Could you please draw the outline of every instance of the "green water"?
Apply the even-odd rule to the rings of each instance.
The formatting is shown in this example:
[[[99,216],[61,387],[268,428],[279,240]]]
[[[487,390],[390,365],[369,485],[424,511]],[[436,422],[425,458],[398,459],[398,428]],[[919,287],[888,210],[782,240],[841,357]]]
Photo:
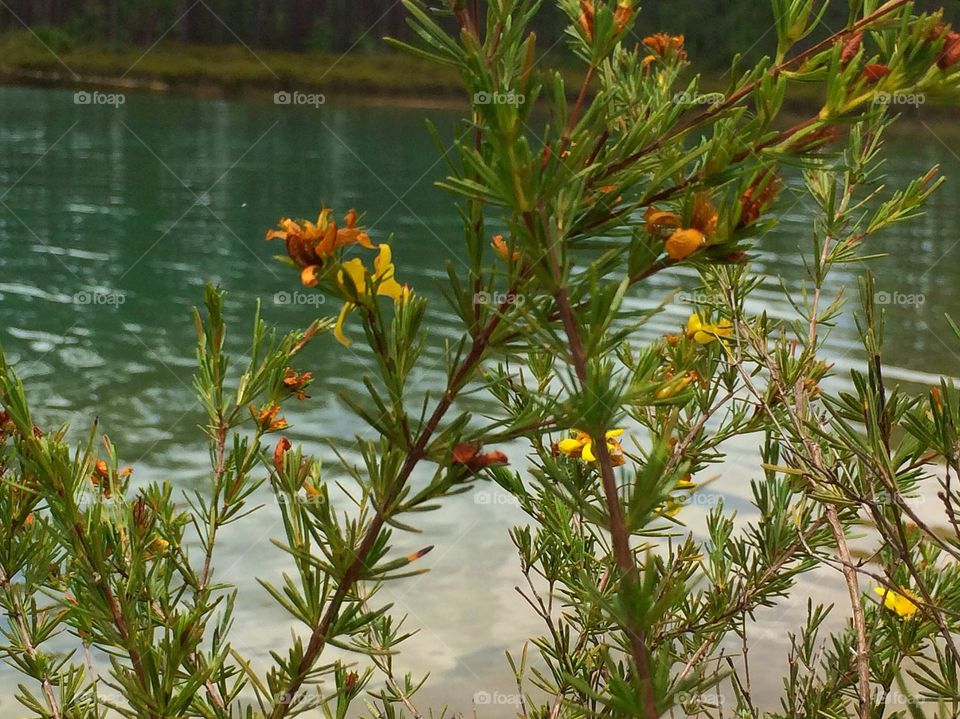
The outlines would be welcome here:
[[[276,301],[279,294],[296,289],[292,274],[270,259],[283,248],[261,239],[280,215],[311,216],[323,203],[343,211],[356,206],[378,241],[393,233],[398,277],[434,299],[428,328],[434,341],[461,334],[435,288],[448,259],[456,265],[462,234],[448,197],[431,186],[443,170],[423,123],[428,116],[451,137],[456,112],[325,104],[322,109],[133,95],[121,107],[76,105],[72,92],[1,88],[0,93],[0,340],[25,379],[40,422],[84,428],[96,416],[140,481],[168,479],[184,488],[203,484],[208,459],[196,426],[204,420],[190,387],[194,358],[190,308],[200,301],[204,281],[213,280],[229,291],[230,347],[242,353],[254,304],[260,298],[267,320],[284,329],[305,326],[319,309]],[[400,539],[405,546],[437,545],[428,562],[432,573],[389,587],[383,595],[423,631],[410,642],[399,669],[433,674],[422,703],[469,711],[474,691],[513,693],[502,650],[517,651],[538,628],[533,615],[512,589],[519,573],[505,530],[522,517],[506,498],[488,490],[452,499],[443,511],[423,517],[424,536]],[[880,289],[905,301],[890,307],[887,338],[888,376],[919,389],[941,373],[960,375],[960,358],[942,320],[945,311],[960,317],[960,298],[955,291],[960,257],[960,204],[952,187],[960,178],[956,136],[948,126],[912,124],[889,143],[890,184],[915,176],[939,161],[953,182],[937,195],[927,217],[881,239],[872,249],[891,255],[874,263]],[[253,578],[279,576],[282,558],[267,539],[280,533],[277,511],[265,493],[263,510],[225,536],[217,578],[242,587],[235,645],[257,661],[289,644],[288,624]],[[327,456],[323,438],[338,438],[347,450],[359,425],[336,400],[337,391],[359,391],[369,359],[357,342],[349,352],[329,338],[320,338],[301,361],[318,376],[311,400],[288,412],[294,438]],[[781,277],[794,289],[804,274],[797,248],[809,244],[810,210],[787,195],[785,220],[759,247],[755,271]],[[721,469],[714,491],[736,510],[749,512],[747,481],[757,475],[746,444]],[[770,613],[759,637],[759,656],[782,657],[785,632],[796,627],[800,605]],[[859,361],[852,314],[847,313],[831,337],[829,350],[841,373]],[[678,271],[635,291],[628,306],[647,307],[667,291],[692,283],[691,273]],[[784,316],[790,311],[772,278],[756,296],[753,308]],[[690,310],[675,302],[646,329],[652,335],[676,330]],[[442,373],[433,350],[417,383],[420,391],[440,385]],[[0,668],[0,718],[17,715],[5,689],[14,679],[11,669]],[[843,589],[838,577],[825,573],[818,596],[832,597]],[[854,286],[859,265],[834,275],[834,283]],[[708,508],[693,506],[686,513],[694,530]],[[507,716],[510,707],[490,708],[481,716]]]

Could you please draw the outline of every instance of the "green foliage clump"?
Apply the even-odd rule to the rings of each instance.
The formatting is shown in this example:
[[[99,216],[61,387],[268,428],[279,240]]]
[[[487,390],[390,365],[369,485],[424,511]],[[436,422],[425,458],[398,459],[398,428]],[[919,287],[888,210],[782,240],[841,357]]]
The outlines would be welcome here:
[[[281,336],[255,318],[249,355],[238,369],[224,352],[223,293],[209,288],[197,322],[197,391],[205,410],[210,454],[209,482],[183,497],[167,482],[135,487],[107,438],[68,445],[66,428],[35,428],[25,392],[12,367],[0,360],[0,604],[8,619],[1,656],[34,683],[20,686],[18,699],[34,716],[227,717],[347,716],[364,710],[376,717],[421,716],[413,699],[422,682],[394,668],[408,631],[378,596],[382,586],[420,572],[428,549],[397,556],[393,533],[416,531],[416,517],[486,480],[509,492],[530,519],[512,530],[523,596],[545,630],[507,658],[517,682],[516,710],[522,717],[655,717],[669,713],[720,717],[730,696],[736,716],[809,717],[957,716],[960,706],[956,636],[960,611],[959,387],[945,379],[925,396],[911,398],[884,380],[882,323],[870,274],[861,280],[858,325],[866,362],[851,374],[853,390],[834,392],[823,340],[846,312],[843,295],[828,297],[826,279],[836,268],[863,260],[873,235],[915,218],[941,182],[935,169],[897,189],[885,188],[879,174],[890,99],[904,93],[956,102],[960,88],[960,33],[905,0],[851,0],[846,27],[824,39],[811,40],[827,2],[775,0],[777,49],[718,92],[704,93],[680,35],[652,34],[638,44],[624,42],[639,14],[632,1],[559,0],[569,45],[584,66],[582,86],[570,94],[561,73],[536,70],[537,38],[528,29],[540,6],[532,0],[497,0],[481,14],[474,3],[405,1],[416,44],[395,44],[458,75],[472,103],[441,186],[456,197],[463,222],[466,272],[448,266],[447,300],[462,323],[463,337],[445,345],[446,385],[439,394],[418,395],[410,380],[422,365],[427,301],[395,273],[391,243],[375,244],[352,210],[341,221],[326,207],[315,222],[285,218],[267,237],[281,241],[303,284],[342,303],[339,315]],[[217,540],[224,526],[249,520],[259,493],[270,491],[279,504],[284,531],[274,542],[288,569],[281,582],[261,584],[300,630],[262,673],[231,644],[235,590],[215,578]],[[328,479],[320,463],[287,440],[282,408],[318,380],[298,364],[305,344],[328,331],[344,345],[364,341],[376,363],[365,394],[342,399],[376,439],[359,439],[360,461],[336,456],[352,485]],[[848,620],[832,631],[826,621],[838,609],[813,604],[790,642],[779,707],[758,706],[750,680],[750,633],[759,609],[783,603],[803,575],[819,569],[833,575],[849,596]],[[799,249],[809,276],[787,319],[748,310],[761,279],[750,271],[751,252],[775,226],[786,165],[800,168],[803,194],[817,207],[808,247]],[[699,536],[683,525],[684,507],[704,491],[704,476],[737,437],[759,438],[760,455],[751,487],[756,516],[745,524],[718,501]],[[644,342],[639,331],[659,310],[628,311],[624,299],[652,277],[682,264],[701,276],[687,323],[675,334]],[[796,86],[816,82],[826,89],[818,113],[786,122],[780,111]],[[109,656],[110,668],[100,673],[50,643],[62,633]],[[947,530],[918,517],[910,499],[936,494]],[[866,523],[873,529],[866,561],[851,549],[851,534]],[[474,414],[465,400],[482,392],[496,409]],[[331,647],[351,653],[356,661],[329,657]]]

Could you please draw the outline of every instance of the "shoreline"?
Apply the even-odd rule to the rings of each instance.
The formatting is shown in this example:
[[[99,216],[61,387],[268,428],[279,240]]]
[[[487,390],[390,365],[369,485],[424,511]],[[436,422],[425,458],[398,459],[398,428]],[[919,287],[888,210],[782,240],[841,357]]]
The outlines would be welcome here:
[[[435,66],[422,59],[398,53],[340,55],[319,52],[293,53],[273,51],[256,52],[241,45],[161,45],[147,49],[83,46],[54,50],[26,32],[0,34],[0,85],[114,92],[179,95],[197,98],[262,101],[279,92],[313,93],[347,104],[370,107],[391,107],[409,109],[465,110],[469,105],[458,75],[445,68]],[[905,125],[918,125],[928,121],[953,128],[960,114],[957,109],[932,103],[917,107],[904,105],[892,108]],[[783,106],[786,116],[801,117],[817,112],[823,92],[819,86],[796,84]],[[584,76],[581,68],[560,66],[569,94],[579,85]],[[722,74],[704,74],[702,85],[704,91],[723,87]]]
[[[36,70],[2,67],[0,71],[0,86],[27,88],[100,91],[122,91],[143,94],[184,96],[199,99],[222,100],[264,100],[274,94],[278,88],[255,83],[236,85],[216,82],[215,80],[169,82],[153,79],[93,75],[73,77],[56,71]],[[459,97],[452,93],[424,94],[404,90],[394,91],[389,88],[373,88],[362,91],[336,91],[339,100],[355,105],[375,107],[391,106],[409,109],[465,109],[470,106],[466,97]],[[297,88],[298,92],[309,91],[323,94],[324,86],[302,86]]]

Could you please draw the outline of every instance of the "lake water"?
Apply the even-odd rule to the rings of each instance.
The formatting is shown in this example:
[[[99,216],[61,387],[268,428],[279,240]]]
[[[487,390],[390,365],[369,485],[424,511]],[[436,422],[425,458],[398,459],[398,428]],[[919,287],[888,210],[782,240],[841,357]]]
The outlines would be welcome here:
[[[276,301],[278,293],[294,291],[295,276],[271,259],[283,246],[261,239],[280,215],[314,216],[323,202],[341,212],[356,206],[378,241],[393,233],[398,276],[434,300],[428,321],[433,344],[461,334],[435,288],[448,258],[458,267],[462,231],[449,197],[431,186],[444,170],[423,123],[428,116],[451,138],[457,112],[327,103],[321,109],[129,94],[121,107],[77,105],[70,91],[0,88],[0,341],[24,378],[38,418],[46,425],[68,422],[82,432],[96,416],[140,481],[167,479],[183,489],[206,482],[208,457],[197,425],[205,420],[190,388],[195,356],[191,307],[201,302],[203,284],[210,279],[229,291],[230,346],[238,355],[246,345],[254,302],[261,299],[267,321],[285,330],[307,325],[319,308]],[[424,535],[398,538],[403,547],[437,546],[424,562],[430,574],[390,585],[382,594],[420,630],[398,662],[399,672],[432,673],[420,705],[469,711],[474,693],[516,692],[502,651],[518,652],[525,638],[540,633],[538,622],[514,590],[520,573],[506,530],[524,519],[502,494],[483,486],[418,519]],[[951,182],[933,199],[928,216],[880,239],[872,249],[891,255],[873,263],[880,289],[901,301],[888,307],[887,376],[919,390],[941,374],[960,375],[960,356],[942,318],[946,311],[960,317],[957,274],[960,257],[960,206],[954,188],[960,177],[957,131],[933,122],[905,125],[888,146],[890,185],[895,185],[940,162]],[[277,508],[265,492],[262,510],[223,536],[216,577],[239,585],[242,599],[233,642],[240,651],[259,660],[290,643],[289,623],[254,579],[279,577],[283,556],[267,541],[281,532]],[[310,347],[300,364],[317,375],[311,400],[288,410],[292,437],[326,458],[326,478],[338,476],[327,438],[349,449],[358,424],[335,399],[338,392],[362,392],[361,378],[370,361],[357,342],[350,352],[326,336]],[[784,222],[758,246],[755,269],[796,288],[805,273],[797,248],[810,244],[810,207],[786,195]],[[749,518],[749,480],[759,476],[749,443],[736,448],[710,491]],[[755,657],[783,663],[785,633],[798,625],[802,612],[800,601],[760,615]],[[830,339],[829,351],[841,374],[861,360],[851,313],[846,313]],[[633,290],[628,306],[648,307],[668,291],[693,284],[692,274],[681,270]],[[843,602],[843,579],[827,571],[796,592]],[[677,301],[645,329],[650,336],[677,330],[690,310]],[[774,278],[755,297],[756,306],[780,317],[790,314]],[[11,669],[0,668],[0,719],[19,715],[8,690],[16,680]],[[417,379],[419,391],[438,386],[444,379],[433,349]],[[859,265],[833,275],[833,283],[855,289]],[[683,516],[698,533],[707,507],[691,506]],[[511,707],[481,707],[483,717],[509,716]]]

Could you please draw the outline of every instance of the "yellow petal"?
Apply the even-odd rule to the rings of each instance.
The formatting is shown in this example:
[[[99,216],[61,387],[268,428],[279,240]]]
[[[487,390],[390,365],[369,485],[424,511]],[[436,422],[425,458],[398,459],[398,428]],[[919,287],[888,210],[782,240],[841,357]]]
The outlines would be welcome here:
[[[596,460],[596,458],[592,450],[592,439],[587,438],[583,445],[582,458],[588,462],[592,462]]]
[[[733,333],[733,324],[725,320],[712,327],[713,333],[721,337],[730,337]]]
[[[563,453],[568,455],[577,453],[581,450],[582,444],[574,438],[567,438],[558,442],[558,449]]]
[[[877,587],[873,589],[877,595],[882,597],[884,602],[884,606],[904,618],[910,618],[918,611],[919,607],[913,600],[922,601],[913,592],[903,589],[902,593],[882,587]]]
[[[348,275],[359,296],[365,296],[367,291],[366,280],[366,270],[361,259],[355,258],[343,263],[340,274],[340,283],[342,287],[346,288],[344,277]]]
[[[384,281],[393,278],[394,272],[394,267],[392,261],[392,252],[390,246],[385,243],[380,245],[378,255],[374,260],[374,264],[375,272],[373,276],[374,280]]]
[[[346,302],[341,309],[335,326],[334,333],[335,338],[342,344],[348,348],[353,342],[343,334],[343,326],[348,315],[354,306],[352,303]]]
[[[319,213],[317,222],[316,226],[320,231],[325,232],[328,226],[329,218],[333,210],[329,208],[325,208]]]
[[[615,438],[620,436],[624,433],[625,429],[612,429],[614,430],[607,431],[605,435],[607,439]]]
[[[689,316],[687,324],[687,333],[691,336],[702,328],[703,324],[701,319],[698,314],[694,313]]]
[[[409,290],[404,286],[399,284],[393,277],[382,281],[378,285],[377,290],[377,294],[381,296],[386,296],[396,301],[403,299],[409,294]]]

